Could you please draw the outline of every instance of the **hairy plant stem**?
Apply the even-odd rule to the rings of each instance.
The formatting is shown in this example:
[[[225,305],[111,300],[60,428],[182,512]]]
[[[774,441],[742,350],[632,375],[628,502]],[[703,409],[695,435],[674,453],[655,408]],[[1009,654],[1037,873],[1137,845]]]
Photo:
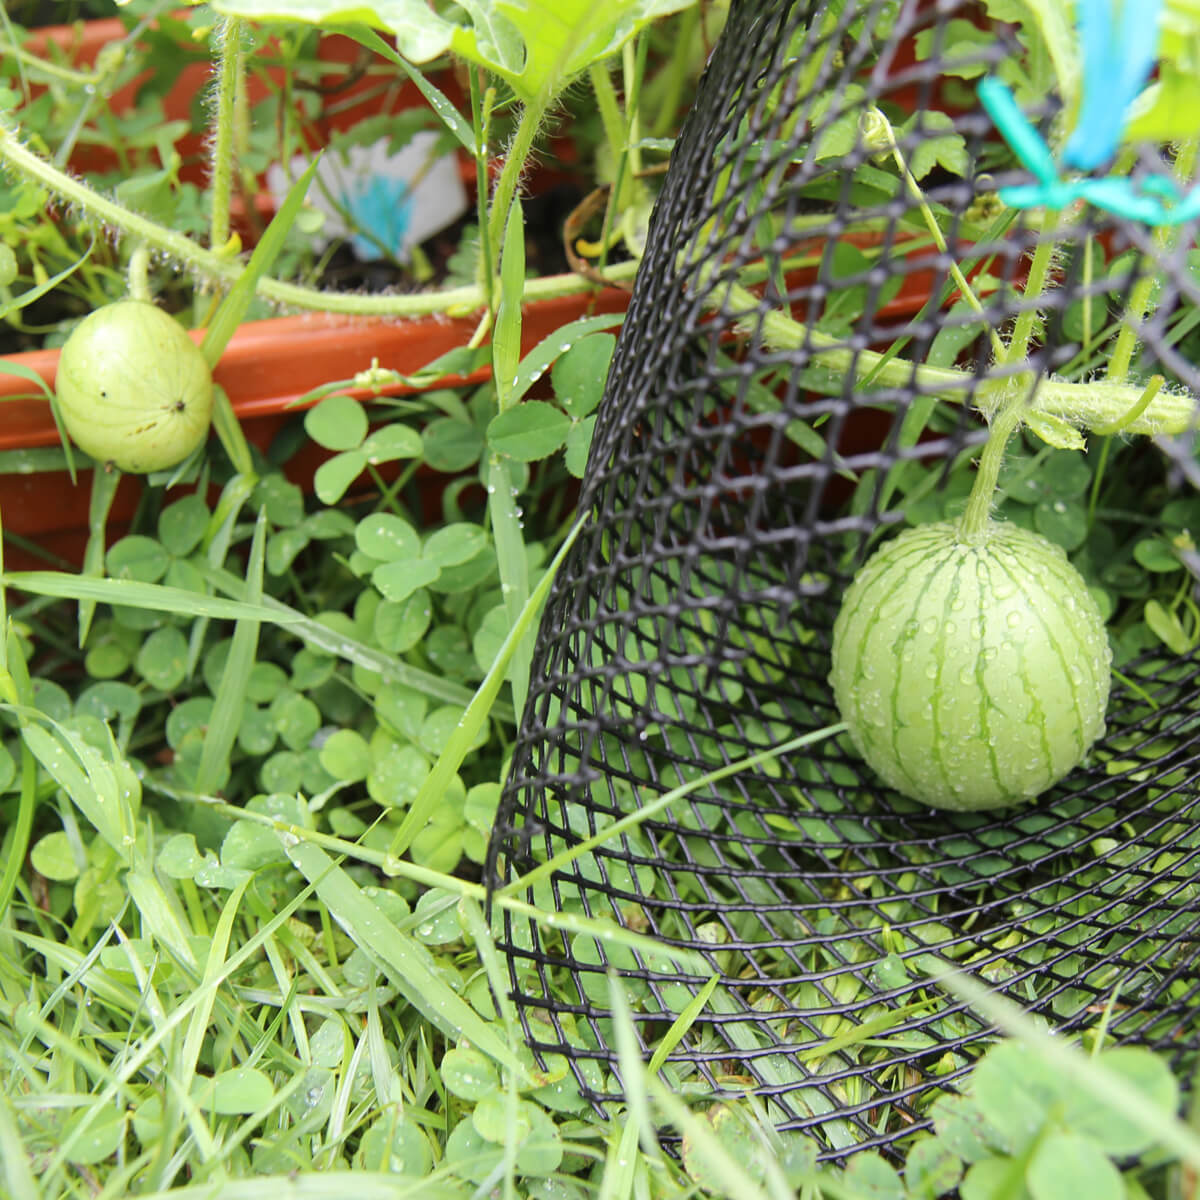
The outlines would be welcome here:
[[[0,122],[0,160],[45,187],[64,202],[156,250],[197,275],[230,287],[242,275],[243,265],[240,260],[199,245],[187,237],[131,211],[47,162],[22,144],[9,124]],[[264,277],[259,281],[255,292],[264,299],[298,309],[317,310],[341,315],[404,318],[438,314],[463,315],[476,311],[487,303],[485,288],[479,284],[425,293],[385,296],[327,292]],[[594,282],[576,273],[527,280],[523,296],[528,301],[588,293],[595,289]],[[636,272],[638,263],[628,262],[604,270],[605,280],[629,280]]]
[[[517,187],[531,152],[533,143],[547,111],[547,101],[540,99],[523,107],[493,195],[488,224],[488,236],[493,255],[497,255],[502,244],[509,213]]]
[[[1128,300],[1106,372],[1106,378],[1113,382],[1123,382],[1127,377],[1139,339],[1136,329],[1147,313],[1154,287],[1157,281],[1153,272],[1148,272],[1136,285]],[[1176,176],[1184,183],[1189,183],[1195,172],[1200,141],[1191,138],[1180,145],[1176,159]],[[1178,235],[1177,228],[1165,226],[1155,231],[1154,245],[1161,250],[1167,250]]]
[[[217,251],[226,244],[230,235],[230,211],[233,177],[233,142],[235,127],[235,101],[244,64],[242,49],[242,21],[229,16],[221,21],[216,31],[219,61],[215,100],[210,131],[210,246]]]
[[[988,439],[984,447],[969,497],[959,527],[959,537],[961,541],[976,542],[983,538],[989,519],[994,494],[1008,441],[1021,423],[1021,401],[1014,398],[993,418]]]
[[[916,178],[912,175],[906,159],[897,143],[891,123],[879,109],[873,107],[868,112],[866,126],[863,131],[864,139],[873,139],[889,149],[907,189],[917,205],[923,220],[939,252],[948,254],[948,244]],[[950,261],[949,272],[964,301],[980,316],[985,316],[983,307],[957,263]],[[988,330],[994,354],[999,355],[1004,349],[996,330]]]
[[[135,247],[131,253],[127,270],[127,280],[131,299],[152,303],[153,299],[149,285],[148,273],[150,258],[146,245],[142,244]]]
[[[745,313],[736,323],[737,331],[760,336],[768,349],[786,351],[807,350],[814,364],[828,370],[841,390],[839,376],[851,374],[857,379],[871,378],[874,387],[917,390],[959,404],[977,389],[976,375],[951,367],[936,367],[847,345],[845,341],[822,333],[779,310],[761,313],[761,299],[740,283],[725,281],[707,290],[705,307],[728,314]],[[1103,382],[1076,383],[1044,376],[1034,382],[1032,370],[1016,371],[998,383],[1003,389],[999,407],[1018,395],[1031,411],[1091,427],[1114,423],[1131,414],[1142,398],[1143,387]],[[1196,398],[1186,392],[1160,392],[1149,406],[1130,420],[1123,431],[1133,434],[1181,433],[1194,426]],[[713,279],[721,264],[706,264],[697,269],[697,286]]]
[[[962,541],[975,542],[983,539],[988,523],[993,499],[1007,444],[1020,425],[1028,396],[1009,387],[999,409],[989,414],[990,431],[959,527],[959,536]],[[1047,284],[1055,244],[1050,234],[1057,224],[1058,212],[1048,209],[1042,221],[1041,236],[1034,254],[1024,290],[1024,299],[1035,302],[1018,315],[1010,341],[997,355],[997,364],[1019,364],[1027,358],[1029,346],[1039,316],[1037,304]]]

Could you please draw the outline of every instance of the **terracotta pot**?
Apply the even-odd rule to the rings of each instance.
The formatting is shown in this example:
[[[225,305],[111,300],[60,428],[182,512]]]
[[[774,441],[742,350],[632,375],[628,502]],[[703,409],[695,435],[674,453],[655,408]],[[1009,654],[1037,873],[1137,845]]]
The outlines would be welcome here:
[[[351,377],[377,360],[380,366],[408,375],[444,352],[467,344],[477,319],[432,317],[393,322],[309,314],[242,325],[232,339],[214,375],[226,391],[249,441],[263,451],[306,404],[302,398],[320,384]],[[75,487],[66,472],[53,471],[30,474],[0,473],[0,515],[5,533],[17,534],[70,563],[80,563],[86,541],[91,471],[82,472]],[[58,446],[59,439],[47,401],[30,395],[33,385],[18,376],[0,373],[0,452]],[[620,313],[627,307],[628,294],[614,288],[595,293],[534,302],[524,309],[522,353],[565,324],[589,313]],[[119,488],[108,523],[110,538],[122,535],[133,515],[143,486],[137,477],[126,477]],[[21,363],[53,387],[60,351],[44,349],[0,361]],[[328,455],[317,446],[308,446],[289,463],[288,476],[301,486],[311,490],[313,471]],[[4,559],[9,570],[45,566],[44,560],[7,546]],[[483,381],[489,374],[485,367],[468,377],[446,377],[428,384],[428,389]],[[384,391],[389,395],[412,394],[413,388],[395,387]],[[346,392],[365,400],[375,393],[350,388]]]

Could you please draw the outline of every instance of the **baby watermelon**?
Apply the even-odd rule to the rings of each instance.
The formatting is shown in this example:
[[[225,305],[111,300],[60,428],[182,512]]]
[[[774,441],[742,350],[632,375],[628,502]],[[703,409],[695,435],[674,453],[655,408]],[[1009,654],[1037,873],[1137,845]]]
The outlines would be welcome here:
[[[207,437],[213,402],[213,383],[206,360],[179,323],[166,312],[145,301],[123,300],[94,311],[75,328],[62,349],[56,379],[57,402],[68,433],[80,448],[100,463],[111,463],[126,472],[144,473],[171,468],[192,453]]]
[[[1037,797],[1077,766],[1103,730],[1110,685],[1111,651],[1101,615],[1083,580],[1059,546],[1017,526],[989,521],[979,537],[965,538],[957,521],[913,527],[880,548],[860,570],[847,591],[833,630],[831,685],[854,746],[885,783],[912,799],[937,808],[966,811],[1004,807]]]

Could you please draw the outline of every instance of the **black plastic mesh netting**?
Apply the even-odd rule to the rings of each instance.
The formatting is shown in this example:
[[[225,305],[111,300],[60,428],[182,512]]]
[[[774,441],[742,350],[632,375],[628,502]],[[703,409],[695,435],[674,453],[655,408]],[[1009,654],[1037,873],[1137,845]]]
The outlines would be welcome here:
[[[1166,391],[1197,391],[1190,336],[1200,318],[1193,225],[1158,230],[1078,204],[1058,214],[1006,207],[996,189],[1030,181],[973,95],[978,77],[1034,62],[1028,33],[968,4],[797,4],[736,2],[673,155],[597,424],[580,507],[588,521],[556,579],[538,637],[531,690],[491,851],[492,884],[500,888],[678,787],[772,745],[839,720],[829,687],[831,629],[842,592],[866,557],[903,522],[956,512],[986,430],[977,410],[1003,378],[1030,392],[1046,379],[1089,384],[1125,356],[1129,395],[1158,373]],[[605,970],[616,968],[647,1059],[712,974],[720,984],[667,1057],[665,1075],[684,1095],[759,1095],[777,1126],[813,1133],[828,1157],[889,1143],[927,1124],[930,1100],[961,1077],[994,1035],[984,1021],[927,979],[952,962],[1062,1030],[1154,1046],[1182,1073],[1200,1042],[1197,871],[1200,860],[1200,667],[1186,626],[1173,649],[1146,633],[1143,617],[1155,576],[1128,547],[1162,532],[1153,513],[1195,499],[1194,437],[1115,438],[1086,452],[1052,447],[1027,430],[1011,448],[1002,515],[1056,537],[1109,600],[1117,655],[1107,732],[1080,768],[1033,804],[964,816],[925,808],[884,788],[842,735],[702,786],[517,892],[543,908],[601,919],[699,954],[704,971],[503,912],[503,941],[524,1033],[538,1054],[563,1054],[596,1105],[622,1096]],[[1017,101],[1052,145],[1061,99],[1052,87],[1034,99],[1017,88]],[[1122,160],[1137,180],[1191,166],[1148,146]],[[993,335],[1011,341],[1023,326],[1028,353],[1001,366]],[[1175,575],[1183,614],[1196,588],[1186,569]],[[1172,543],[1187,564],[1187,534]],[[965,280],[983,315],[963,299]]]

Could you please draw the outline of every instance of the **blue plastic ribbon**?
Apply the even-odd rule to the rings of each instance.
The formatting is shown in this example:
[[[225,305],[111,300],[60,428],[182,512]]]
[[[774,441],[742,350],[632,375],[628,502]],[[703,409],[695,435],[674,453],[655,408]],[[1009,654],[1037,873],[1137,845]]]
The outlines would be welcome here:
[[[1069,167],[1089,171],[1112,157],[1119,143],[1128,107],[1141,91],[1155,64],[1161,0],[1125,0],[1114,18],[1112,0],[1077,0],[1083,63],[1082,97],[1079,121],[1063,150],[1062,162]],[[978,92],[982,105],[1023,166],[1032,174],[1037,183],[1001,188],[998,195],[1006,204],[1018,208],[1044,207],[1061,211],[1079,200],[1121,217],[1154,226],[1178,225],[1200,217],[1200,187],[1184,194],[1174,179],[1161,175],[1136,180],[1118,177],[1064,179],[1042,136],[1026,118],[1006,85],[995,77],[982,80]]]
[[[408,180],[374,174],[363,186],[344,192],[343,203],[359,228],[372,236],[357,234],[351,238],[351,244],[357,256],[365,262],[382,258],[384,251],[397,256],[403,248],[405,234],[411,222],[413,199]]]
[[[1084,171],[1091,171],[1114,156],[1129,106],[1142,90],[1156,62],[1161,0],[1123,0],[1114,14],[1112,0],[1076,0],[1083,61],[1082,98],[1078,122],[1063,150],[1063,163]]]

